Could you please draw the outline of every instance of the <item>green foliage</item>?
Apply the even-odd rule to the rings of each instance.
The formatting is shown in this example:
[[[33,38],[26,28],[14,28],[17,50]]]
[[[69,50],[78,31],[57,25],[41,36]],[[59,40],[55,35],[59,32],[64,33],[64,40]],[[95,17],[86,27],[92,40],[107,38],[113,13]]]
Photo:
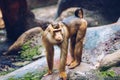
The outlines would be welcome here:
[[[43,76],[47,71],[45,69],[44,71],[35,73],[34,74],[32,73],[28,73],[23,76],[24,77],[14,78],[12,77],[7,80],[41,80],[41,79]]]
[[[98,72],[99,76],[104,77],[102,78],[109,77],[115,77],[116,75],[114,71],[110,70],[106,71],[102,71]]]
[[[113,71],[105,71],[101,72],[101,75],[104,77],[114,77],[115,76],[115,72]]]
[[[39,52],[39,48],[42,46],[31,46],[30,42],[29,41],[25,43],[22,47],[21,54],[21,58],[25,59],[26,60],[31,60],[34,56],[42,54]]]

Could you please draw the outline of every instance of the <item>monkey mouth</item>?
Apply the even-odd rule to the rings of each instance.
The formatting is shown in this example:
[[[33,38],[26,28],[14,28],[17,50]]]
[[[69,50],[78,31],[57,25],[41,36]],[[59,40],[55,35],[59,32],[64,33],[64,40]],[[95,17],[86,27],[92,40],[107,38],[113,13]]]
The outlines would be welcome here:
[[[62,44],[63,40],[56,40],[56,42],[60,44],[61,42]]]

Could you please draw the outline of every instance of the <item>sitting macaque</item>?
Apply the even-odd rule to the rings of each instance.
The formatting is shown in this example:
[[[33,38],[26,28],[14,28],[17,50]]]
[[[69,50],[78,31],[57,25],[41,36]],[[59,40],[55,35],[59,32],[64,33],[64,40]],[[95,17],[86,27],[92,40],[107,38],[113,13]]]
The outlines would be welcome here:
[[[78,9],[75,11],[75,15],[73,19],[71,20],[69,17],[67,20],[67,18],[61,22],[59,22],[55,24],[50,24],[47,28],[43,33],[43,38],[42,36],[43,43],[45,47],[46,51],[46,55],[48,66],[49,69],[47,74],[43,75],[45,76],[48,75],[52,73],[53,65],[54,58],[53,60],[54,54],[54,50],[53,46],[56,45],[58,45],[61,51],[60,58],[60,59],[59,76],[64,80],[66,80],[67,75],[65,71],[66,62],[67,60],[68,46],[69,38],[70,40],[70,51],[72,59],[73,60],[69,63],[69,67],[70,69],[74,68],[80,64],[81,60],[83,46],[83,42],[86,32],[87,25],[87,21],[83,18],[83,13],[82,9]]]

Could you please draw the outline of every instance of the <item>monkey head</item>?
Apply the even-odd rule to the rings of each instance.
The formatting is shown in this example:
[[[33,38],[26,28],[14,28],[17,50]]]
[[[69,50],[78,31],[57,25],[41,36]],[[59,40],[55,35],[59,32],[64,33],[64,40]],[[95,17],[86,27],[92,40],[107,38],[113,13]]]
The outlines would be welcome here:
[[[49,41],[54,44],[57,44],[58,42],[58,44],[63,42],[64,38],[63,40],[63,33],[62,26],[61,26],[57,23],[55,24],[50,24],[47,29],[48,30],[48,34],[47,35],[48,41]]]

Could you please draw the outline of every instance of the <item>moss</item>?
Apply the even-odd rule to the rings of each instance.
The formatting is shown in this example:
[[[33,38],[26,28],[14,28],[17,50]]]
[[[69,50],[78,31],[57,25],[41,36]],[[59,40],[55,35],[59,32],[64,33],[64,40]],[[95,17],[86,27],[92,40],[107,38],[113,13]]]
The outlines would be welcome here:
[[[115,76],[115,72],[111,70],[112,71],[101,71],[100,74],[101,76],[106,77],[114,77]]]
[[[43,70],[45,71],[34,73],[28,73],[26,74],[22,77],[16,78],[12,77],[7,80],[41,80],[41,79],[43,76],[47,71],[48,70]]]
[[[20,51],[21,55],[20,55],[22,59],[29,60],[31,60],[34,56],[42,54],[41,53],[39,50],[40,47],[43,47],[41,46],[37,46],[37,45],[32,46],[30,41],[26,42],[21,48],[21,53]]]
[[[118,77],[113,70],[101,71],[97,70],[99,71],[95,71],[96,75],[99,79],[100,80],[112,80],[110,79],[115,80],[113,79],[119,80],[115,78],[119,77],[120,79],[119,75]]]

